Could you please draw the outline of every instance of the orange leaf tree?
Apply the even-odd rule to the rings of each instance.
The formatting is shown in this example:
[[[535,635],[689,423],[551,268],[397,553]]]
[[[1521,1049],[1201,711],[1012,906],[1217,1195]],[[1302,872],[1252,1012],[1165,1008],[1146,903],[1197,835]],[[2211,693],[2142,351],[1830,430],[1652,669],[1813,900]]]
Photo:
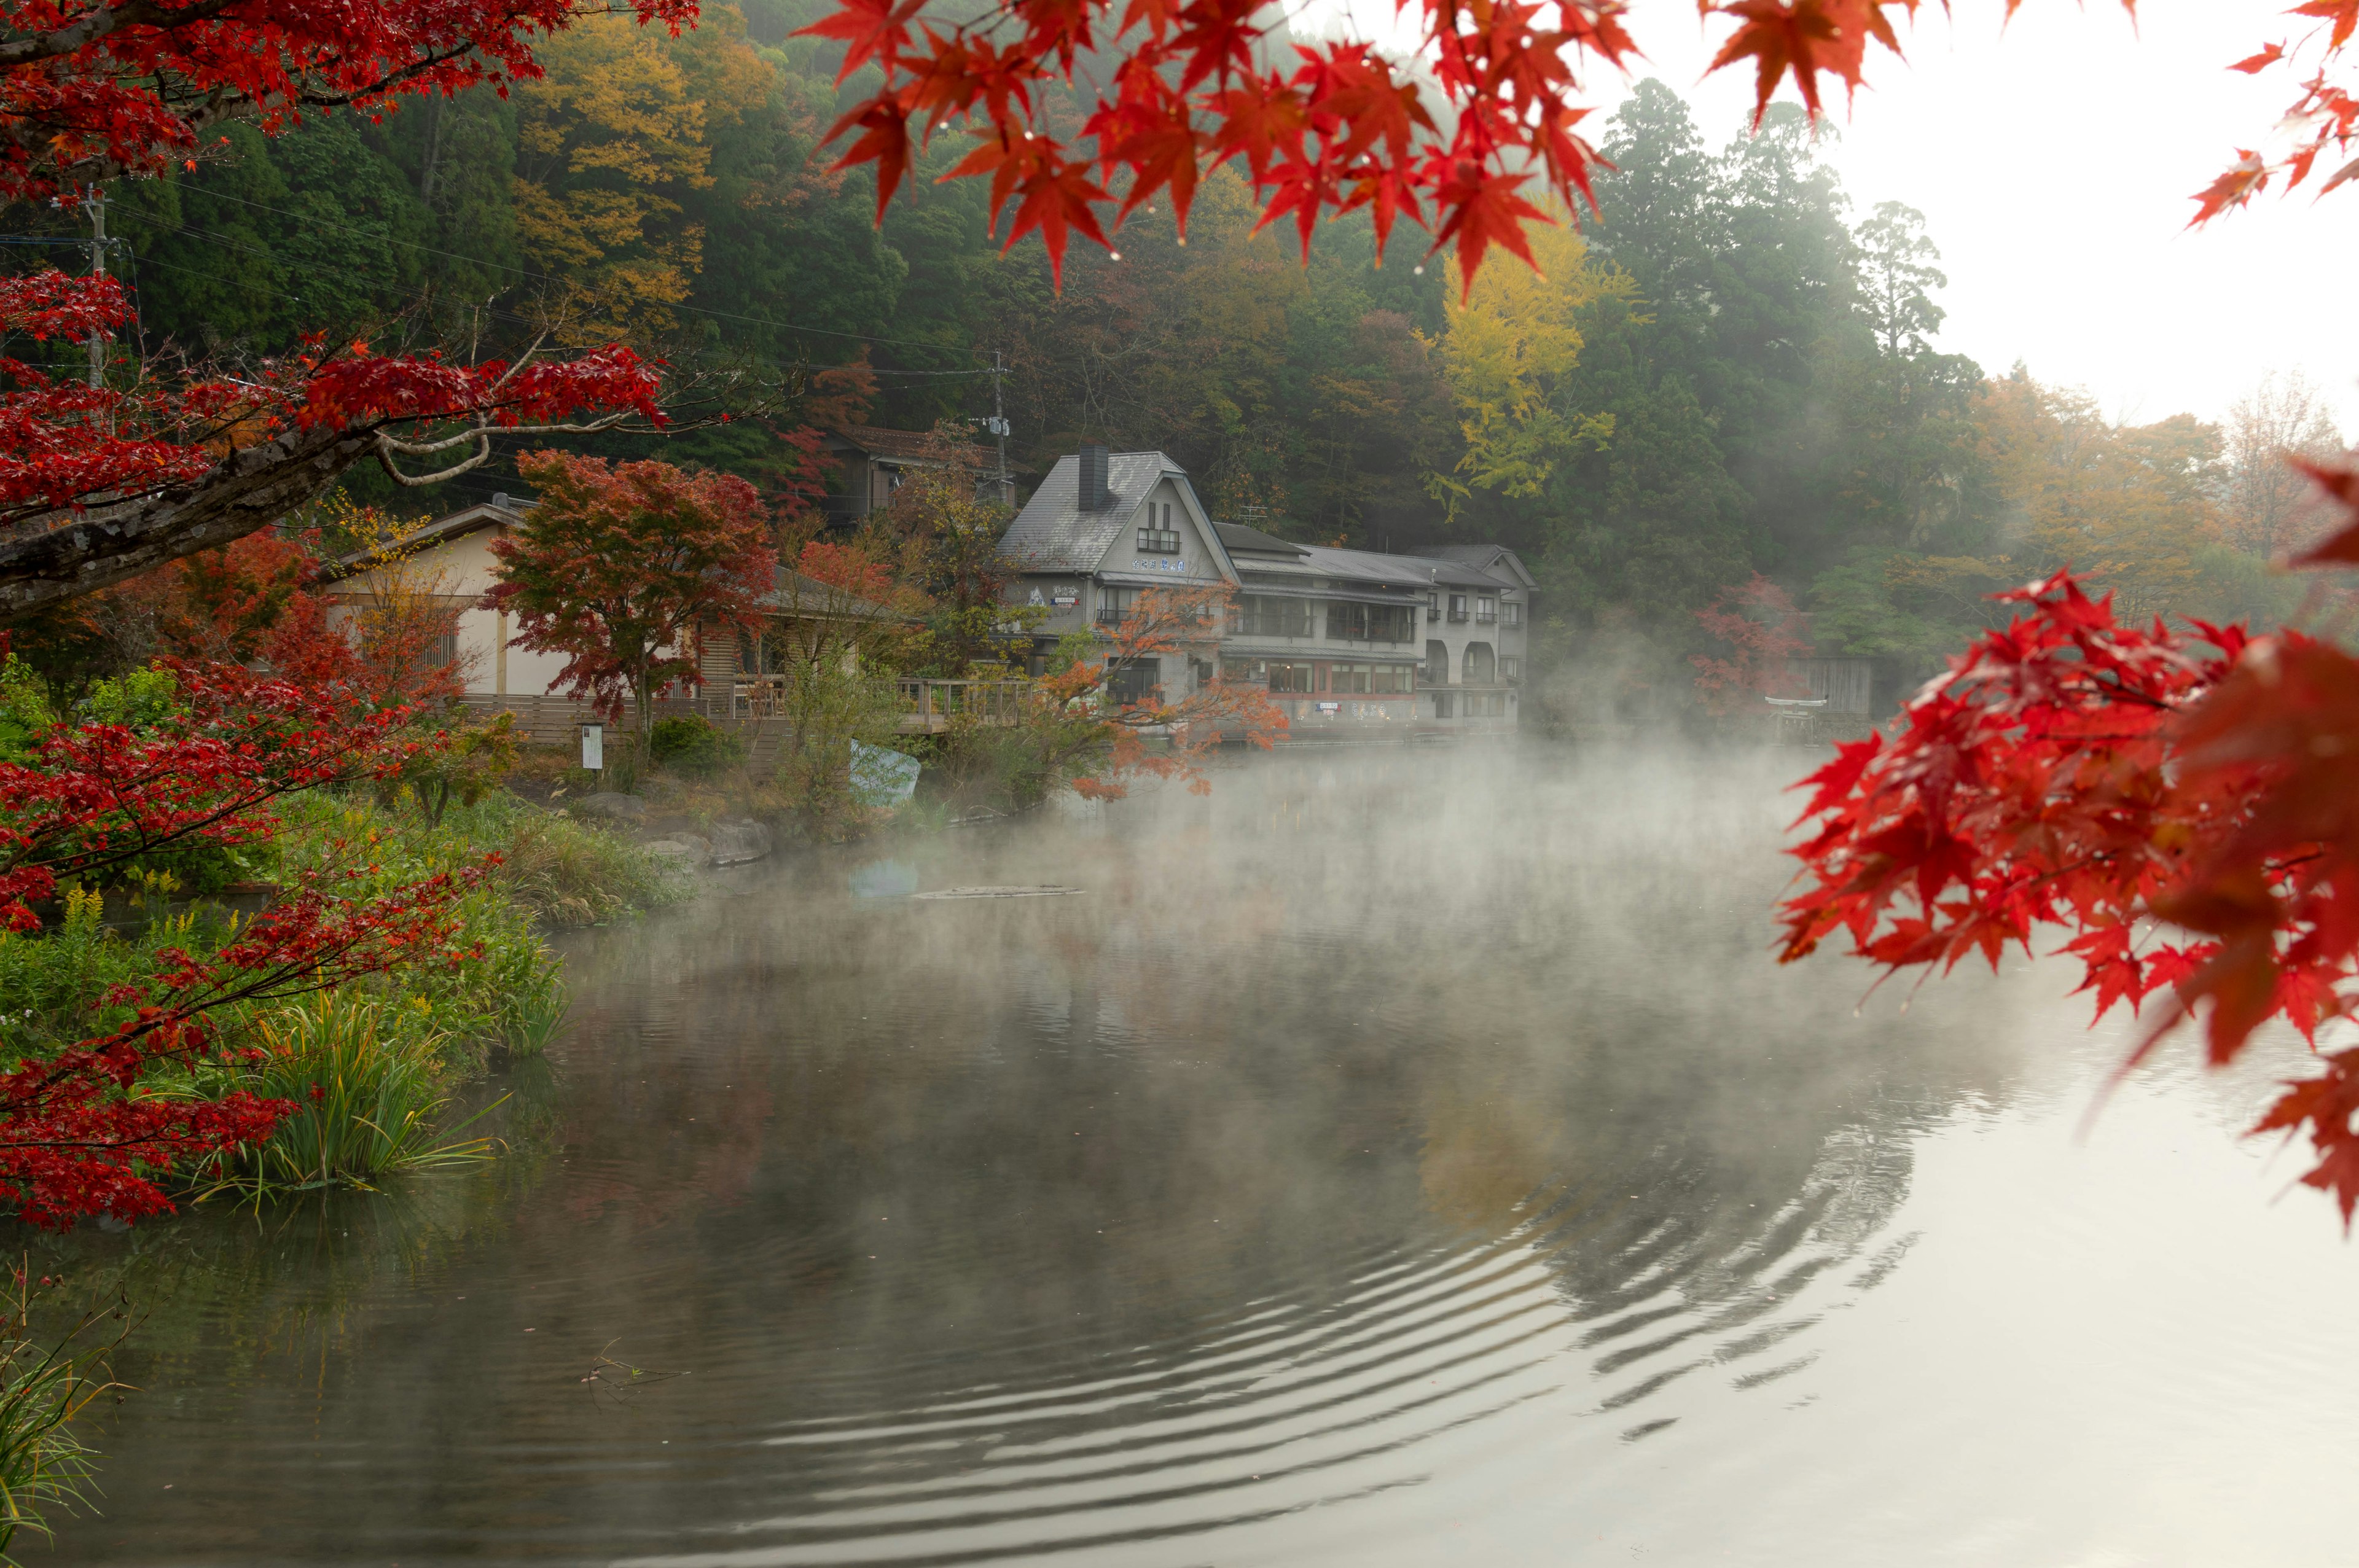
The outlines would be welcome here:
[[[1105,652],[1041,681],[1035,695],[1046,733],[1062,749],[1062,757],[1087,767],[1073,787],[1087,799],[1123,797],[1131,780],[1144,777],[1182,782],[1193,795],[1210,793],[1201,762],[1223,741],[1238,741],[1267,750],[1288,723],[1262,687],[1215,675],[1180,694],[1159,684],[1128,697],[1117,691],[1118,677],[1141,665],[1183,655],[1211,665],[1234,605],[1232,589],[1145,589],[1107,633]]]

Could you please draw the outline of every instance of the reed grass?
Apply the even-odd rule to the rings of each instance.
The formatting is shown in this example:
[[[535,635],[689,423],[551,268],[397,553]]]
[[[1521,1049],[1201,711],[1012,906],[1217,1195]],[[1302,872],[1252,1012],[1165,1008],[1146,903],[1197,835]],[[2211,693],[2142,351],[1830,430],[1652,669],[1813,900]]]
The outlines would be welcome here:
[[[71,1423],[91,1401],[119,1388],[108,1370],[108,1357],[128,1330],[128,1316],[119,1304],[93,1306],[55,1337],[36,1336],[30,1321],[35,1294],[28,1260],[16,1266],[12,1290],[0,1289],[0,1563],[17,1564],[12,1550],[20,1530],[53,1540],[52,1518],[91,1507],[96,1455],[72,1432]]]
[[[227,1193],[248,1202],[335,1186],[369,1190],[390,1173],[464,1165],[491,1157],[492,1139],[438,1137],[436,1117],[449,1101],[437,1078],[439,1036],[405,1030],[386,1016],[386,1003],[330,991],[256,1016],[248,1022],[260,1058],[208,1071],[190,1082],[190,1091],[212,1097],[234,1089],[293,1102],[298,1108],[264,1140],[212,1158],[193,1174],[199,1200]],[[447,1131],[461,1132],[473,1117]]]

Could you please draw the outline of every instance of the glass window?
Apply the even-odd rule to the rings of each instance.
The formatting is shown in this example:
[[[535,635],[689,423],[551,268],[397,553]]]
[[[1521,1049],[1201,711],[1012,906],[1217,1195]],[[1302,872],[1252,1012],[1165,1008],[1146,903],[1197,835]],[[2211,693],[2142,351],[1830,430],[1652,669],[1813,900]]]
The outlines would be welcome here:
[[[1427,599],[1427,617],[1429,621],[1440,621],[1441,613],[1439,590],[1430,590]]]
[[[1523,604],[1519,600],[1507,600],[1502,601],[1503,624],[1510,628],[1520,627],[1523,623]]]
[[[1494,623],[1497,619],[1497,599],[1493,595],[1479,595],[1476,600],[1475,613],[1478,623]]]
[[[1242,635],[1303,637],[1310,635],[1311,601],[1256,595],[1243,596],[1235,619],[1235,630]]]
[[[1095,619],[1100,625],[1116,625],[1130,618],[1139,589],[1101,587],[1098,590],[1098,606]]]
[[[1351,695],[1364,695],[1370,691],[1371,665],[1364,664],[1339,664],[1330,665],[1331,690],[1335,694]]]
[[[1415,691],[1418,666],[1413,664],[1387,663],[1373,665],[1370,690],[1375,693],[1407,693]]]
[[[1268,665],[1266,661],[1245,658],[1223,658],[1221,662],[1222,678],[1234,683],[1261,682],[1268,679]]]
[[[1326,637],[1332,641],[1364,641],[1368,637],[1367,620],[1368,607],[1362,604],[1331,600],[1326,607]]]
[[[1502,679],[1508,682],[1519,681],[1521,660],[1519,656],[1503,656],[1498,660],[1499,673]]]
[[[1313,667],[1308,661],[1270,661],[1266,665],[1269,688],[1273,693],[1311,693]]]
[[[1463,622],[1468,619],[1467,596],[1460,593],[1449,594],[1449,611],[1448,619],[1453,622]]]

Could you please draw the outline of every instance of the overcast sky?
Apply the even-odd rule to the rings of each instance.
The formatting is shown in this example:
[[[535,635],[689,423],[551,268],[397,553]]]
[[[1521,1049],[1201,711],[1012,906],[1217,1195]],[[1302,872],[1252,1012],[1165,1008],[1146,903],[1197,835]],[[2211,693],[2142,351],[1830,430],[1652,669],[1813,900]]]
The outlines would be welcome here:
[[[1891,199],[1925,211],[1950,281],[1941,348],[1972,355],[1994,374],[2022,360],[2041,381],[2086,386],[2114,416],[2142,423],[2183,410],[2215,418],[2267,371],[2302,369],[2332,397],[2347,435],[2359,434],[2359,327],[2341,295],[2359,253],[2359,185],[2314,203],[2309,188],[2285,200],[2274,191],[2199,232],[2185,230],[2191,200],[2243,147],[2262,145],[2294,93],[2289,72],[2246,78],[2224,67],[2288,33],[2288,0],[2140,0],[2136,27],[2110,0],[2028,0],[2002,33],[2000,0],[1956,0],[1954,20],[1927,5],[1902,61],[1872,50],[1868,88],[1833,120],[1841,137],[1829,152],[1855,203],[1855,217]],[[1706,138],[1717,146],[1746,121],[1753,82],[1748,70],[1701,75],[1726,24],[1700,28],[1693,7],[1675,0],[1643,0],[1634,8],[1651,70],[1691,102]],[[1325,0],[1328,5],[1390,20],[1387,0]],[[1610,73],[1597,84],[1607,110],[1627,91]]]

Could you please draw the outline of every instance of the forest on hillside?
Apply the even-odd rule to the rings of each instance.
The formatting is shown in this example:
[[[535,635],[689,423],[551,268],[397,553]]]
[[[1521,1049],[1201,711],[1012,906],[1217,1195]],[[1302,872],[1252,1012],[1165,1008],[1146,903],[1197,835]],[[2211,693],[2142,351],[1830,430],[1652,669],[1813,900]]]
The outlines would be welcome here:
[[[2299,383],[2259,388],[2224,429],[2185,416],[2124,427],[2082,393],[1940,351],[1940,253],[1920,215],[1897,202],[1856,211],[1798,111],[1716,144],[1671,90],[1648,81],[1604,130],[1598,211],[1542,239],[1538,271],[1497,261],[1463,303],[1405,229],[1381,267],[1364,220],[1327,225],[1304,259],[1230,171],[1206,180],[1184,239],[1152,204],[1121,231],[1114,254],[1076,250],[1057,289],[1037,240],[1003,254],[990,232],[983,181],[934,182],[964,148],[943,136],[879,227],[870,177],[832,174],[822,135],[860,81],[832,84],[841,48],[791,36],[817,9],[806,0],[746,0],[678,37],[588,17],[540,50],[545,78],[366,116],[330,114],[275,140],[234,127],[185,175],[111,192],[112,267],[134,284],[140,351],[235,364],[295,351],[309,330],[481,354],[547,330],[572,343],[623,339],[683,364],[731,370],[768,399],[759,416],[687,430],[664,453],[787,490],[807,476],[795,430],[850,421],[921,429],[986,415],[999,363],[1020,481],[1084,439],[1167,450],[1189,468],[1212,513],[1300,538],[1386,549],[1465,538],[1511,543],[1541,579],[1542,659],[1611,673],[1626,691],[1674,692],[1706,634],[1694,613],[1758,571],[1804,610],[1818,653],[1887,657],[1905,677],[1928,670],[1989,617],[1985,594],[2069,563],[2136,612],[2276,619],[2292,596],[2267,565],[2315,525],[2274,458],[2278,449],[2339,449],[2339,438]],[[511,454],[440,492],[402,492],[371,470],[347,479],[353,499],[418,514],[517,488]],[[71,257],[70,219],[20,208],[11,226],[27,260]]]

